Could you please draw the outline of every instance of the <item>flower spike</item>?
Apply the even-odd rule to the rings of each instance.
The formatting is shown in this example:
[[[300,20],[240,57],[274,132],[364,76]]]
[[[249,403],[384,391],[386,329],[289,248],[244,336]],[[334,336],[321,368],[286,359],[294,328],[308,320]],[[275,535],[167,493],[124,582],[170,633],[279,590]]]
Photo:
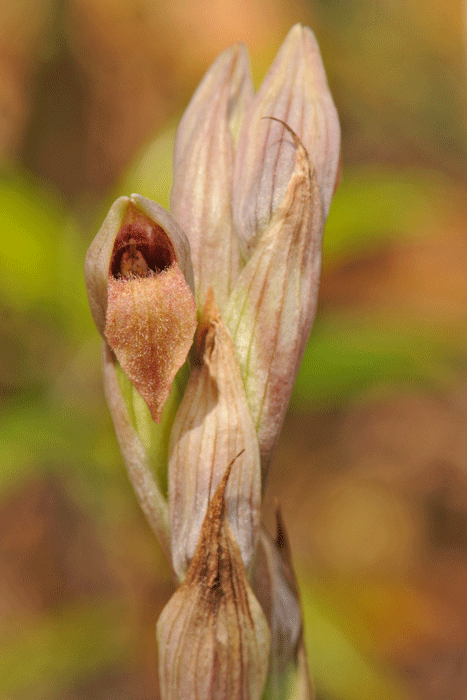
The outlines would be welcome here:
[[[103,339],[104,385],[117,436],[133,488],[170,564],[177,588],[157,622],[161,700],[313,700],[307,668],[299,596],[283,522],[278,511],[276,541],[260,526],[261,498],[267,483],[267,475],[316,310],[323,230],[338,177],[340,128],[315,37],[309,29],[298,24],[290,30],[262,84],[254,96],[246,50],[240,43],[224,51],[208,70],[181,119],[175,141],[171,214],[138,194],[116,200],[86,255],[85,277],[92,316]]]

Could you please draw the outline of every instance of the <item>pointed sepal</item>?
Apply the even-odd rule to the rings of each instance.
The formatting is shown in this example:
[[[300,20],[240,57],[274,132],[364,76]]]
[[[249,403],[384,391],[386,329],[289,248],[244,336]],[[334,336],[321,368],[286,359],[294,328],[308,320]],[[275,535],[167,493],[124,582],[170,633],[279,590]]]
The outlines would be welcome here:
[[[203,523],[197,547],[185,580],[163,610],[157,624],[161,700],[260,700],[265,682],[268,666],[270,643],[270,632],[263,612],[248,583],[239,548],[225,515],[225,490],[232,466],[228,467],[211,501]]]
[[[340,127],[337,113],[329,88],[316,38],[310,29],[297,24],[290,30],[245,117],[239,139],[234,169],[233,203],[234,219],[245,257],[249,257],[283,199],[295,166],[295,151],[293,142],[282,124],[287,124],[304,145],[315,172],[323,203],[326,217],[338,176],[340,152]]]
[[[279,507],[276,508],[276,536],[274,540],[265,529],[261,529],[257,551],[251,573],[251,585],[262,607],[271,630],[271,652],[266,695],[269,700],[314,700],[314,692],[309,676],[303,636],[303,626],[298,587],[292,563],[290,547]]]
[[[295,380],[315,315],[321,262],[321,245],[324,226],[324,214],[320,189],[306,150],[296,134],[286,127],[287,134],[295,153],[295,166],[285,194],[239,277],[226,306],[225,317],[237,351],[247,398],[258,437],[262,464],[263,490],[268,468],[289,402]]]
[[[196,282],[197,301],[200,310],[204,304],[208,288],[213,287],[218,305],[222,306],[232,287],[240,269],[240,257],[238,240],[233,227],[231,196],[235,141],[246,110],[254,97],[247,53],[244,45],[238,44],[223,52],[210,68],[197,89],[180,122],[176,136],[174,150],[174,179],[171,197],[171,211],[186,233],[190,241]]]
[[[235,457],[226,493],[226,514],[240,548],[244,564],[248,568],[256,546],[260,520],[261,483],[259,449],[254,426],[249,411],[237,358],[230,334],[218,311],[211,293],[208,299],[200,321],[198,337],[201,346],[199,364],[194,366],[187,387],[172,428],[169,450],[169,496],[173,567],[182,581],[194,554],[202,524],[210,501],[223,476],[225,464]]]

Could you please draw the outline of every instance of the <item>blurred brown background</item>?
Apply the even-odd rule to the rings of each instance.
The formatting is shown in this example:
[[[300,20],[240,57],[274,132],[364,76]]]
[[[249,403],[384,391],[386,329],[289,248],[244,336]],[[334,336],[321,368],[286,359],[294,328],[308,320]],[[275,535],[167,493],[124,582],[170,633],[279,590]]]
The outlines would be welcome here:
[[[0,469],[0,700],[152,700],[158,697],[155,622],[172,589],[168,570],[127,482],[101,389],[99,341],[88,311],[82,271],[84,254],[113,198],[136,191],[167,205],[171,174],[171,150],[176,123],[200,77],[221,50],[239,39],[247,44],[257,85],[291,25],[298,21],[313,27],[320,44],[343,129],[343,175],[326,228],[319,310],[271,476],[264,514],[269,525],[275,497],[281,502],[302,590],[308,651],[320,700],[464,700],[467,696],[467,339],[467,205],[466,196],[467,105],[463,7],[456,2],[409,0],[357,0],[189,2],[185,0],[20,0],[0,4],[0,237]]]

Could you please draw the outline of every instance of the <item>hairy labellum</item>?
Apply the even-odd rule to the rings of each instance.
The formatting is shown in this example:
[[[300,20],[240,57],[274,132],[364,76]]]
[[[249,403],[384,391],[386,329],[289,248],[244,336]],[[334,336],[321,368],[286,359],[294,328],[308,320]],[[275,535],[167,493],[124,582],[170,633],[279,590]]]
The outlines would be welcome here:
[[[137,195],[117,200],[88,251],[85,268],[88,293],[92,312],[98,328],[105,337],[123,370],[146,402],[155,421],[159,421],[175,375],[184,362],[192,342],[196,326],[196,310],[192,289],[193,283],[188,241],[170,215],[157,205]]]

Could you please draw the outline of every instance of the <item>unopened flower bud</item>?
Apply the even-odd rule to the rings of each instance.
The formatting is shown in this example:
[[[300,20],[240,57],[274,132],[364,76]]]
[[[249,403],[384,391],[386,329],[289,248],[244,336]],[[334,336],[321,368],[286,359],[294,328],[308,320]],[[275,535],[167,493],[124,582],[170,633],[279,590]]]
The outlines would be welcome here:
[[[237,44],[223,52],[210,68],[196,91],[180,122],[176,136],[174,150],[174,180],[171,197],[171,211],[188,236],[191,246],[198,305],[202,309],[208,288],[213,287],[218,305],[222,306],[235,281],[240,268],[240,257],[238,239],[233,228],[231,201],[231,187],[234,157],[234,141],[247,107],[253,99],[253,89],[249,69],[248,58],[244,45]]]
[[[98,329],[105,337],[122,368],[147,404],[154,420],[158,422],[175,375],[185,361],[196,327],[196,309],[192,291],[193,283],[189,244],[182,231],[169,214],[156,204],[137,195],[132,195],[131,199],[123,197],[116,201],[99,232],[88,250],[85,267],[86,281],[91,310]]]
[[[203,523],[197,547],[185,580],[163,610],[157,624],[157,633],[159,652],[159,675],[162,700],[192,700],[198,698],[205,700],[260,700],[267,674],[270,643],[270,633],[264,614],[249,585],[239,549],[224,512],[225,508],[224,494],[230,471],[229,466],[211,501]]]
[[[297,24],[289,32],[244,118],[235,161],[233,192],[234,220],[245,256],[248,257],[282,201],[295,167],[295,151],[293,142],[279,121],[273,121],[264,117],[274,117],[289,126],[304,145],[316,175],[324,206],[324,212],[327,217],[335,186],[339,162],[340,140],[340,129],[338,117],[329,89],[318,45],[312,30]]]
[[[235,344],[245,386],[246,395],[257,432],[262,463],[263,489],[267,470],[285,414],[299,366],[314,318],[316,307],[321,259],[321,243],[324,225],[324,214],[320,190],[305,149],[296,135],[287,130],[295,155],[295,166],[285,194],[247,263],[243,269],[229,298],[225,313],[225,318]]]
[[[210,294],[200,322],[203,349],[200,364],[193,369],[172,428],[169,451],[169,497],[172,557],[174,570],[183,579],[196,549],[202,524],[210,501],[223,476],[226,464],[237,455],[226,490],[226,514],[240,548],[244,564],[248,568],[256,546],[260,519],[261,481],[258,442],[246,398],[239,366],[231,337]]]

